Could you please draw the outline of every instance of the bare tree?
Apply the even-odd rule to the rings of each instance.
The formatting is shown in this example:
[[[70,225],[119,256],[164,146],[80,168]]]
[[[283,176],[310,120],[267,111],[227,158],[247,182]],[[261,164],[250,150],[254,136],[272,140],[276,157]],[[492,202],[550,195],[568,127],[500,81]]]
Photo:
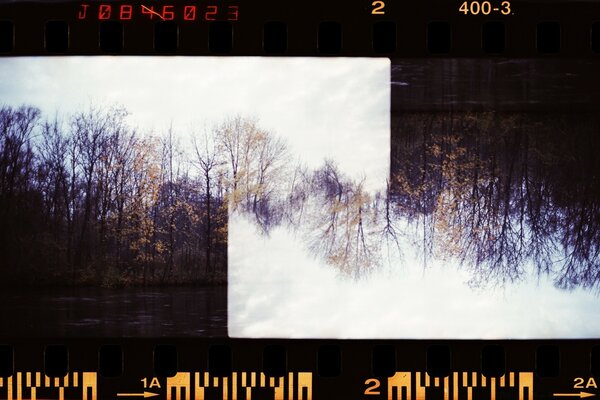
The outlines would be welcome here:
[[[75,261],[76,266],[81,267],[92,259],[92,229],[99,210],[102,194],[99,189],[103,191],[104,187],[99,187],[97,180],[97,175],[102,162],[108,162],[109,152],[109,139],[114,132],[121,129],[127,113],[123,108],[115,108],[104,110],[92,106],[85,112],[81,112],[75,115],[72,120],[72,134],[77,147],[78,158],[77,162],[82,176],[84,195],[83,214]]]
[[[196,157],[196,164],[204,181],[204,229],[205,271],[208,276],[214,277],[215,271],[212,260],[213,256],[214,231],[216,224],[214,223],[213,200],[213,189],[216,183],[218,170],[224,163],[219,157],[218,148],[214,134],[204,130],[203,138],[193,137],[194,146]]]
[[[31,245],[36,232],[35,227],[35,222],[41,207],[38,194],[34,191],[33,184],[35,156],[34,152],[33,139],[35,129],[39,123],[40,111],[32,107],[23,106],[18,108],[4,107],[0,108],[0,225],[2,232],[0,239],[0,251],[3,255],[3,263],[12,268],[8,274],[31,273],[30,266],[38,260],[33,260],[38,249],[24,249],[24,243]]]

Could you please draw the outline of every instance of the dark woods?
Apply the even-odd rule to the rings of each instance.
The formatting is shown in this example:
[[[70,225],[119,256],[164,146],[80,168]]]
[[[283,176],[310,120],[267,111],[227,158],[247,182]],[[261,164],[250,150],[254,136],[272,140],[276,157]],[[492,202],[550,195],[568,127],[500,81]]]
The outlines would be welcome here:
[[[473,272],[473,285],[501,284],[533,277],[537,274],[549,274],[557,286],[566,289],[581,287],[598,289],[600,282],[600,121],[596,113],[563,114],[544,113],[442,112],[417,112],[397,115],[392,136],[392,199],[397,217],[413,221],[421,226],[425,265],[428,255],[456,259]]]
[[[121,108],[93,108],[62,119],[44,119],[38,109],[24,106],[19,108],[3,107],[0,111],[0,279],[4,284],[121,285],[205,283],[225,283],[227,271],[227,200],[232,180],[226,167],[228,136],[255,134],[258,128],[249,121],[233,118],[208,133],[196,135],[192,150],[183,148],[171,131],[155,136],[138,134],[126,121],[127,112]]]

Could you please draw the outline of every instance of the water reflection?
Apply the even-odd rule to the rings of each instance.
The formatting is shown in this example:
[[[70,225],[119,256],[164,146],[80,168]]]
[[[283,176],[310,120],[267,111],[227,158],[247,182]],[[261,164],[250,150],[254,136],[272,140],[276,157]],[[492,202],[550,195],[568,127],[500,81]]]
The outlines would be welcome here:
[[[537,275],[548,274],[559,288],[598,288],[600,281],[600,159],[596,156],[600,148],[600,81],[597,77],[598,62],[593,60],[465,59],[397,60],[392,67],[392,110],[391,199],[396,217],[420,224],[425,265],[428,256],[457,260],[473,272],[473,285],[500,284],[525,279],[532,265]]]
[[[5,336],[49,337],[54,336],[99,337],[175,337],[184,336],[225,337],[227,333],[227,286],[219,287],[188,287],[143,289],[137,288],[108,289],[102,288],[72,288],[36,289],[15,291],[3,289],[0,295],[0,313],[9,324],[3,324],[0,335]]]
[[[521,279],[528,273],[526,265],[534,265],[537,272],[550,274],[558,287],[569,289],[576,287],[597,288],[600,282],[600,158],[596,157],[600,149],[600,118],[593,112],[566,113],[530,112],[439,112],[402,113],[395,116],[392,144],[392,184],[391,197],[397,217],[423,224],[423,247],[426,255],[456,259],[473,272],[473,285],[500,284]]]

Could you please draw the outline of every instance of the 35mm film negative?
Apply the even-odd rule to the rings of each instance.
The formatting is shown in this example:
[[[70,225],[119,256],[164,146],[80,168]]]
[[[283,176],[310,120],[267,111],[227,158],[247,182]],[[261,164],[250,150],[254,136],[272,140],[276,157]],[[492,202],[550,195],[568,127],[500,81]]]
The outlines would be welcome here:
[[[279,399],[525,400],[597,397],[600,375],[600,158],[600,58],[600,8],[596,2],[475,1],[406,3],[375,1],[281,3],[92,1],[60,2],[0,1],[0,399]]]

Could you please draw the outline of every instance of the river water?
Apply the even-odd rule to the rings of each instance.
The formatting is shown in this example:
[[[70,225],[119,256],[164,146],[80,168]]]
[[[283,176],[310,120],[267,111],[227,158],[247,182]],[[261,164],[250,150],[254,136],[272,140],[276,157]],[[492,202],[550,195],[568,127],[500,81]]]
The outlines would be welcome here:
[[[600,64],[599,60],[559,59],[508,59],[494,58],[480,59],[439,58],[435,59],[401,59],[393,60],[391,70],[392,112],[450,110],[535,111],[558,111],[562,112],[590,110],[597,110],[600,106],[600,81],[597,74]]]
[[[227,286],[215,287],[122,288],[117,289],[99,288],[75,288],[16,290],[1,289],[0,293],[1,337],[155,337],[227,337]]]

